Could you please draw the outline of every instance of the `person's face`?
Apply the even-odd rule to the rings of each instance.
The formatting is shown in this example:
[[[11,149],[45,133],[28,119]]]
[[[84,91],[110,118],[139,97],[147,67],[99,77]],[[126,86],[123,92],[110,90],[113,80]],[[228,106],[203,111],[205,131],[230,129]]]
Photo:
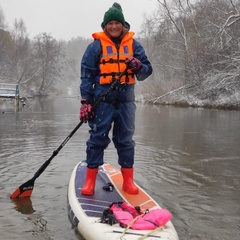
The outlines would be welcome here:
[[[108,23],[107,22],[106,29],[107,33],[111,36],[109,37],[115,38],[119,37],[121,35],[123,28],[123,27],[122,23],[118,21],[113,20],[111,21]]]

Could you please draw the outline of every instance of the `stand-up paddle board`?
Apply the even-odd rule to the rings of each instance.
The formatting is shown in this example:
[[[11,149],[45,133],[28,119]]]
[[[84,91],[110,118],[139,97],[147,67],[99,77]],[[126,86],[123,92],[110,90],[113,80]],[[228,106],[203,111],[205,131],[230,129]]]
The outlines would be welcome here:
[[[118,240],[122,239],[126,240],[139,239],[155,240],[159,239],[164,240],[179,240],[177,233],[171,221],[168,221],[165,226],[158,227],[154,230],[134,230],[130,228],[124,228],[117,222],[112,225],[101,222],[101,220],[104,210],[108,209],[111,204],[115,202],[124,202],[132,206],[139,206],[142,211],[157,209],[161,209],[157,202],[146,193],[142,188],[137,185],[139,189],[139,193],[136,195],[130,195],[122,190],[122,185],[123,181],[121,172],[110,164],[105,164],[100,167],[99,168],[94,194],[90,196],[81,194],[81,189],[85,181],[86,173],[86,162],[84,161],[76,165],[71,175],[68,190],[68,214],[71,222],[78,232],[87,240]]]

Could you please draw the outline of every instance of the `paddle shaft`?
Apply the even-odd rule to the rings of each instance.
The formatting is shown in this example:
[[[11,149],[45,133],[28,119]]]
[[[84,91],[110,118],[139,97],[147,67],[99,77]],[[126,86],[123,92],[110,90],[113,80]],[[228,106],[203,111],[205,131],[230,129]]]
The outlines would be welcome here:
[[[44,163],[37,171],[34,175],[32,179],[33,180],[34,180],[40,176],[44,171],[50,163],[52,160],[54,158],[70,139],[81,126],[83,123],[81,120],[78,124],[67,137],[62,143],[53,153],[50,158],[46,161]],[[110,86],[104,93],[104,94],[95,101],[92,108],[95,109],[105,97],[109,92],[111,92],[116,85],[119,84],[121,77],[127,72],[128,68],[127,66],[126,69],[119,75],[118,79],[112,82]]]
[[[52,160],[54,158],[70,139],[74,134],[81,126],[83,123],[82,121],[78,123],[78,124],[73,130],[62,143],[53,153],[50,158],[46,161],[44,163],[37,171],[34,175],[33,178],[34,180],[40,176],[50,163]]]

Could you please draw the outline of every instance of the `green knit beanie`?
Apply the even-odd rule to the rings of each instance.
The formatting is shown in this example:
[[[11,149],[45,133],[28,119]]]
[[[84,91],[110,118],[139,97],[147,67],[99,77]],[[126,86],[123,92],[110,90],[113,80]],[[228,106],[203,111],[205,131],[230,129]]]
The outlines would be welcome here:
[[[106,26],[109,22],[113,20],[121,22],[124,26],[125,22],[124,16],[121,10],[120,9],[122,8],[117,8],[113,6],[114,7],[108,8],[110,9],[106,12],[105,12],[103,21],[103,25]]]

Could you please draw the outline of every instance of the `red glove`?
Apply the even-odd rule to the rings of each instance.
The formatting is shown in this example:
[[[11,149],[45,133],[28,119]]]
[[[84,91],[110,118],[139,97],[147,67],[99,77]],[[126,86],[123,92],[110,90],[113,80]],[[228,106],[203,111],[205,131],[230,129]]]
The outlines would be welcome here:
[[[125,61],[126,64],[133,73],[137,73],[141,70],[142,64],[137,58],[132,57],[132,58],[129,59]]]
[[[94,112],[91,104],[87,102],[87,100],[86,99],[82,99],[81,102],[82,106],[81,104],[80,111],[80,121],[84,122],[85,123],[89,120],[93,118],[94,114]]]

